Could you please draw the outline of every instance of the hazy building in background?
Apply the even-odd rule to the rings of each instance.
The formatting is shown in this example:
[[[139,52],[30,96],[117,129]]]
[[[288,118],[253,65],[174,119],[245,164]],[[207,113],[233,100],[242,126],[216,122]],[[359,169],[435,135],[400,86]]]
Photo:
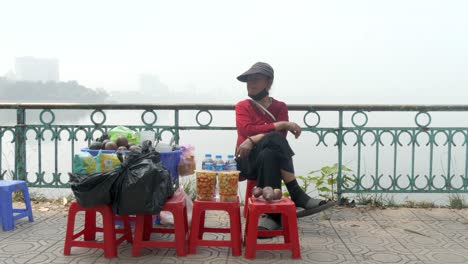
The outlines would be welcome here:
[[[139,90],[144,94],[151,94],[156,96],[159,95],[165,95],[169,93],[169,90],[167,85],[161,82],[158,76],[154,74],[140,74],[139,79]]]
[[[41,81],[43,82],[52,81],[59,82],[59,63],[58,59],[50,59],[30,57],[17,57],[15,60],[15,79],[19,81]]]

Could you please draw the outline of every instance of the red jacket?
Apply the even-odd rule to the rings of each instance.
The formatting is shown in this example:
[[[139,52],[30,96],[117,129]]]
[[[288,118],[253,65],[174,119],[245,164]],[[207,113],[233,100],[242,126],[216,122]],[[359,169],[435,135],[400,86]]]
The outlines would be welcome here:
[[[253,136],[259,134],[267,133],[275,130],[274,123],[280,121],[289,121],[287,105],[284,102],[278,101],[272,98],[272,104],[266,109],[276,118],[276,122],[267,114],[262,111],[249,99],[238,102],[235,107],[236,117],[236,124],[238,136],[236,146],[238,147],[242,142],[246,140],[248,136]],[[282,131],[285,137],[288,131]]]

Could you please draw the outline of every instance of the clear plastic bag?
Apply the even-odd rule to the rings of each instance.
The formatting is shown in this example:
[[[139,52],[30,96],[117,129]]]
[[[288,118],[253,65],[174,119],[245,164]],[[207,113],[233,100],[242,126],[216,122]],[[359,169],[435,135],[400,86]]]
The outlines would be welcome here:
[[[195,172],[196,167],[196,163],[194,153],[194,147],[190,145],[186,147],[184,146],[180,148],[183,149],[178,166],[178,170],[179,176],[183,177],[184,176],[193,175]]]
[[[114,142],[116,142],[117,138],[121,136],[122,136],[126,137],[129,143],[140,144],[140,133],[132,130],[131,129],[124,126],[117,126],[108,131],[109,139]]]
[[[172,213],[167,211],[161,211],[160,215],[160,221],[161,225],[174,225],[174,218]],[[193,204],[193,202],[188,195],[184,192],[186,202],[187,212],[188,224],[190,228],[191,225]]]

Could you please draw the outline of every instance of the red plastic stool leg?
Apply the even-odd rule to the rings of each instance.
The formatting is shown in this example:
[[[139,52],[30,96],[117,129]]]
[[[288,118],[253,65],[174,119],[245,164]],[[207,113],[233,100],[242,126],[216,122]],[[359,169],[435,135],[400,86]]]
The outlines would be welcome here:
[[[144,223],[143,240],[146,241],[150,240],[151,234],[151,230],[153,226],[152,220],[153,221],[152,215],[144,215]]]
[[[188,220],[187,207],[184,207],[184,213],[183,218],[184,216],[184,221],[185,235],[186,233],[186,236],[189,231]]]
[[[230,219],[231,234],[232,254],[234,256],[240,256],[241,254],[241,248],[242,244],[241,237],[241,228],[240,215],[240,211],[239,209],[237,210],[233,210],[229,213]]]
[[[260,215],[256,212],[253,212],[249,211],[248,215],[248,229],[246,229],[245,248],[245,258],[250,259],[251,259],[255,258],[256,254],[256,248],[258,232],[257,228]]]
[[[130,217],[126,216],[123,217],[124,221],[124,235],[127,236],[127,239],[126,239],[128,243],[133,243],[132,231],[130,221],[131,223]]]
[[[186,207],[182,208],[177,208],[177,211],[173,212],[174,216],[175,238],[176,243],[177,247],[176,248],[177,256],[185,256],[187,255],[186,246],[186,232],[187,227],[185,227],[185,222],[186,216],[185,218],[183,217],[184,213],[184,210],[186,214]]]
[[[192,217],[192,221],[190,230],[189,245],[189,253],[191,254],[195,254],[196,252],[197,242],[196,244],[197,238],[201,237],[200,236],[201,230],[200,226],[201,224],[201,217],[204,216],[204,212],[202,216],[202,214],[198,205],[196,201],[195,201],[193,206]]]
[[[112,258],[117,256],[117,252],[116,237],[115,227],[114,216],[112,211],[109,206],[108,208],[102,211],[103,222],[104,244],[104,256],[107,258]]]
[[[243,216],[246,217],[247,215],[247,209],[249,204],[249,200],[252,196],[252,189],[256,186],[257,182],[254,180],[247,180],[247,184],[246,188],[245,197],[243,213]]]
[[[134,235],[133,243],[132,248],[132,256],[136,257],[140,255],[141,247],[141,243],[143,240],[143,236],[145,226],[144,225],[145,218],[144,215],[137,215],[136,217]]]
[[[301,258],[300,247],[298,231],[297,218],[295,215],[295,210],[291,210],[288,214],[288,217],[287,226],[283,226],[283,228],[288,231],[286,231],[288,238],[288,242],[290,242],[292,247],[291,250],[292,254],[292,258],[297,259]]]
[[[85,213],[84,235],[84,240],[87,241],[92,241],[96,239],[96,211],[92,210],[86,210]],[[103,221],[104,223],[104,218]]]
[[[282,223],[284,235],[284,242],[286,243],[290,243],[290,239],[289,224],[290,217],[284,214],[282,214]]]
[[[76,214],[75,207],[76,204],[72,203],[70,206],[68,215],[67,220],[67,226],[65,239],[64,246],[64,255],[69,256],[71,253],[71,241],[73,241],[74,230]]]

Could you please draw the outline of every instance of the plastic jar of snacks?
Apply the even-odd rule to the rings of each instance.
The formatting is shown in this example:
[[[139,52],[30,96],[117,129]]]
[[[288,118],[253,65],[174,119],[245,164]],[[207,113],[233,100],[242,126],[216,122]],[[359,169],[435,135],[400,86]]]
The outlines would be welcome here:
[[[202,171],[195,171],[196,175],[196,191],[197,199],[200,200],[211,200],[213,199],[215,194],[216,178],[216,171],[200,170]]]
[[[232,202],[237,201],[238,187],[239,171],[219,171],[218,174],[219,187],[220,201],[228,202]]]

